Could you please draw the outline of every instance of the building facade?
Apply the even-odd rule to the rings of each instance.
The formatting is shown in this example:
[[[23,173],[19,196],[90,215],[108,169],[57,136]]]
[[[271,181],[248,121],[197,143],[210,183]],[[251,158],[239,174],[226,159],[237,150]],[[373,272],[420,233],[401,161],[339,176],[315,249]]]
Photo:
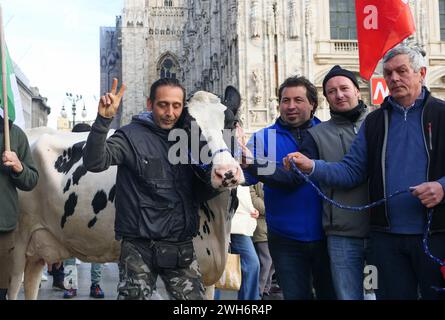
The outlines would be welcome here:
[[[269,124],[277,117],[277,90],[280,83],[290,75],[304,75],[314,82],[319,90],[321,104],[316,114],[323,120],[329,119],[329,109],[322,95],[321,81],[333,65],[339,64],[358,74],[359,66],[354,0],[152,0],[126,0],[118,26],[121,31],[122,80],[128,87],[124,97],[121,124],[128,123],[133,115],[144,110],[150,84],[161,76],[177,77],[185,84],[188,94],[198,90],[207,90],[221,95],[227,85],[233,85],[240,90],[242,97],[241,117],[247,132],[252,132]],[[428,63],[427,85],[437,97],[445,98],[445,0],[409,0],[417,28],[416,33],[408,40],[419,45],[425,50]],[[367,81],[359,80],[362,96],[365,103],[370,103],[370,89]]]
[[[19,65],[14,64],[14,68],[16,76],[19,94],[20,94],[20,99],[23,112],[25,128],[33,128],[42,126],[46,126],[48,121],[48,116],[51,110],[47,103],[47,98],[42,96],[41,95],[37,87],[31,87],[28,79],[18,66]]]

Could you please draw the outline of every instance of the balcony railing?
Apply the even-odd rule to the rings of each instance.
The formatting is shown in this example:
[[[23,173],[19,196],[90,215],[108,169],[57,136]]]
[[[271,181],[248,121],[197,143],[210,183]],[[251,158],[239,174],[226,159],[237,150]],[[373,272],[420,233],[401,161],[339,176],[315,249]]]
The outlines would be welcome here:
[[[331,45],[332,43],[331,49],[331,53],[355,53],[358,51],[358,42],[355,40],[331,40]],[[333,48],[333,52],[332,51]]]

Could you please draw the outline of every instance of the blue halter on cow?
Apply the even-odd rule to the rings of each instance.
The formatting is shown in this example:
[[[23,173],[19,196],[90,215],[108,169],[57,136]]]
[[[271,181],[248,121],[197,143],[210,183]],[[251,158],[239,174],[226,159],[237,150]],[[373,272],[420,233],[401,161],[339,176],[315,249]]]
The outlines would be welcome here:
[[[115,205],[117,197],[127,197],[131,191],[116,189],[116,177],[118,173],[116,166],[110,166],[107,170],[95,173],[87,171],[82,158],[88,133],[77,133],[61,132],[47,128],[38,128],[27,131],[33,157],[40,174],[40,179],[35,189],[31,192],[19,194],[21,214],[17,230],[14,269],[9,294],[9,298],[16,298],[24,271],[25,299],[36,299],[42,270],[45,263],[52,264],[70,257],[76,257],[86,262],[97,262],[101,263],[118,261],[121,250],[120,241],[115,240],[115,234],[112,230],[115,223]],[[234,129],[237,111],[240,105],[240,97],[236,89],[231,87],[226,90],[224,102],[228,107],[224,106],[216,96],[207,92],[198,92],[189,100],[183,120],[184,128],[191,128],[194,120],[198,124],[200,133],[205,137],[207,143],[199,145],[200,150],[207,146],[211,154],[211,165],[206,168],[208,172],[203,174],[201,166],[195,166],[195,172],[203,180],[209,179],[210,184],[216,192],[214,197],[201,203],[199,210],[199,228],[193,240],[193,244],[204,285],[209,286],[215,283],[220,277],[224,269],[230,232],[230,219],[237,205],[235,188],[244,181],[241,168],[229,151],[223,135],[223,128]],[[186,131],[193,140],[190,129]]]

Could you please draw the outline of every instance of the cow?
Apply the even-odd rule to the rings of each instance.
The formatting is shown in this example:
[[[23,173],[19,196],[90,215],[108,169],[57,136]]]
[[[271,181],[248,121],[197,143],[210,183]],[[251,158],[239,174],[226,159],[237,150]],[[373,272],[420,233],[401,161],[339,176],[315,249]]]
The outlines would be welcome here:
[[[120,243],[114,239],[115,195],[116,166],[112,166],[108,170],[98,173],[87,172],[82,161],[82,152],[88,133],[62,132],[47,128],[28,129],[27,134],[31,147],[33,158],[40,174],[39,182],[33,192],[19,192],[20,214],[17,230],[12,280],[9,290],[9,298],[16,300],[24,271],[24,285],[25,299],[37,299],[42,270],[45,264],[56,263],[70,257],[76,257],[83,261],[101,263],[118,261],[120,253]],[[210,174],[212,186],[220,191],[219,195],[201,204],[200,212],[200,225],[198,234],[193,240],[199,265],[203,276],[204,285],[211,286],[219,279],[224,269],[230,232],[230,219],[236,206],[236,186],[243,182],[244,178],[241,168],[228,149],[222,133],[222,128],[232,126],[240,103],[239,93],[230,86],[225,93],[225,107],[216,96],[207,92],[197,92],[187,104],[187,112],[197,123],[212,153]]]

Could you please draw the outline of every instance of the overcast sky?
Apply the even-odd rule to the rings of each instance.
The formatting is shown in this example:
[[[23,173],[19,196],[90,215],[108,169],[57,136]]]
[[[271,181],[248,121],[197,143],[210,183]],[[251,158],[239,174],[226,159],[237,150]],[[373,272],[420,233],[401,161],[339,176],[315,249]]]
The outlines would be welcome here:
[[[84,95],[88,112],[88,118],[94,118],[97,111],[97,98],[100,93],[100,48],[99,44],[100,26],[115,26],[115,16],[121,14],[124,0],[0,0],[2,6],[6,37],[6,41],[12,58],[18,65],[29,80],[31,85],[39,88],[41,95],[47,97],[51,112],[48,125],[55,128],[57,117],[64,102],[65,93],[69,92]],[[80,120],[80,109],[76,120]],[[65,101],[67,107],[69,103]]]

